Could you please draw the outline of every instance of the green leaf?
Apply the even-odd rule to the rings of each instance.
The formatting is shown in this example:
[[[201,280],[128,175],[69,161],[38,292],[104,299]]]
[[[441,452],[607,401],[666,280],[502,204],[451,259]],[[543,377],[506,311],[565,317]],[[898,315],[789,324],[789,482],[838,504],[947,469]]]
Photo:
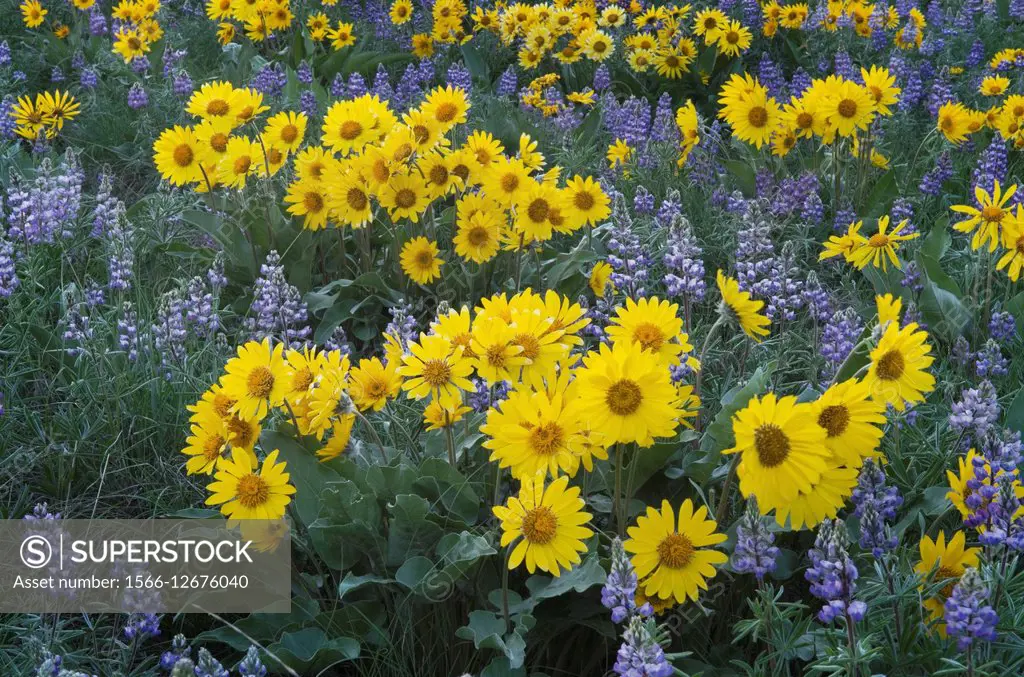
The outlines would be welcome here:
[[[937,262],[941,260],[942,256],[947,252],[951,244],[952,239],[948,226],[948,216],[943,216],[933,223],[931,229],[924,238],[920,252]]]
[[[381,577],[372,574],[360,575],[355,575],[348,571],[338,587],[338,601],[343,600],[346,595],[351,592],[367,585],[376,584],[386,585],[394,582],[394,580],[389,578]]]
[[[871,218],[876,218],[888,212],[892,202],[898,195],[899,191],[894,172],[890,170],[879,178],[866,198],[864,216]]]
[[[727,160],[723,163],[729,172],[735,179],[738,187],[747,198],[756,196],[756,177],[752,164],[739,160]]]
[[[281,635],[280,641],[268,647],[268,653],[274,655],[288,666],[305,674],[313,674],[343,662],[354,660],[359,657],[360,643],[356,639],[345,637],[328,638],[324,631],[316,627],[310,627]]]
[[[460,638],[473,641],[474,645],[477,649],[489,648],[499,651],[508,659],[510,667],[514,669],[520,668],[524,664],[526,644],[518,630],[519,622],[516,623],[516,629],[512,629],[506,634],[505,621],[494,613],[489,611],[477,610],[470,612],[468,625],[458,628],[456,635]]]
[[[490,79],[489,68],[486,62],[480,54],[476,46],[471,43],[466,43],[461,46],[464,62],[474,80],[481,83],[490,84]]]
[[[557,597],[573,592],[579,594],[595,586],[602,585],[607,578],[607,574],[601,566],[598,556],[595,554],[588,557],[584,562],[556,578],[544,575],[533,575],[526,581],[526,585],[530,592],[531,600],[537,602],[541,600]]]
[[[1017,392],[1017,394],[1006,410],[1005,425],[1010,428],[1024,433],[1024,389]]]
[[[432,552],[434,546],[442,536],[443,530],[438,524],[430,519],[430,506],[426,499],[417,494],[404,494],[396,497],[395,502],[390,508],[390,514],[387,550],[387,562],[389,566],[397,566],[404,562],[411,556]]]

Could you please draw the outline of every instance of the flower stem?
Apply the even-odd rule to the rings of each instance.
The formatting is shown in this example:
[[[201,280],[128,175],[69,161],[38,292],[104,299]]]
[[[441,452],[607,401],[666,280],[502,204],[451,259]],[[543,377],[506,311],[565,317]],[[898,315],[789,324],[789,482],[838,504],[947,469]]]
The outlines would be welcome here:
[[[728,515],[728,508],[732,485],[742,454],[736,452],[730,465],[729,470],[723,485],[722,490],[715,513],[715,520],[717,524],[721,525],[723,521]]]

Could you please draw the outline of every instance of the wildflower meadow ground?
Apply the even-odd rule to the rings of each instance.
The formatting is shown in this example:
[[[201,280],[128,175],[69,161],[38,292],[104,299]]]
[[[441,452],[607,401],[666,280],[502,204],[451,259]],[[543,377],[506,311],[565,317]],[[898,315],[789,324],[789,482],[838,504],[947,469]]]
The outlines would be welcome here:
[[[288,530],[258,534],[261,549],[291,548],[291,613],[37,613],[0,616],[0,676],[187,676],[554,677],[1017,675],[1024,673],[1024,342],[1024,188],[1024,1],[1020,0],[694,0],[551,0],[6,0],[0,20],[0,516],[8,520],[226,518],[236,523],[285,518]]]

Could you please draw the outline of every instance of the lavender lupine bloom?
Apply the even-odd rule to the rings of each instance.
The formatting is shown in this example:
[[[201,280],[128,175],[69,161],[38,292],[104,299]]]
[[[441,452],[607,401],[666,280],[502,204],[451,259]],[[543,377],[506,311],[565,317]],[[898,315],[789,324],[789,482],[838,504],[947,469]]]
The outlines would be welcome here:
[[[276,250],[271,250],[261,268],[261,273],[254,286],[253,301],[250,308],[250,316],[245,319],[245,326],[254,340],[261,340],[268,337],[274,338],[294,347],[300,346],[308,337],[311,331],[308,322],[308,310],[298,289],[287,282],[284,267]]]
[[[496,89],[496,95],[504,97],[515,96],[518,86],[518,80],[514,66],[509,66],[500,77]]]
[[[48,504],[44,502],[35,505],[31,513],[24,515],[23,519],[27,521],[52,520],[60,520],[62,515],[59,513],[52,513],[49,511]]]
[[[15,252],[14,245],[8,240],[4,236],[2,231],[0,231],[0,298],[6,298],[12,295],[15,290],[20,286],[20,281],[15,266]]]
[[[11,95],[5,95],[0,101],[0,139],[12,139],[16,138],[16,125],[14,117],[9,115],[15,103],[15,98]]]
[[[401,298],[389,311],[392,317],[391,322],[385,327],[385,333],[397,339],[404,352],[408,352],[408,344],[416,340],[417,336],[417,325],[411,305]]]
[[[94,4],[90,11],[89,18],[89,31],[91,36],[101,36],[106,34],[108,30],[108,26],[106,18],[102,12],[99,4]]]
[[[365,80],[361,74],[357,72],[355,72],[350,75],[347,83],[345,86],[348,98],[357,98],[369,92]]]
[[[811,86],[813,79],[801,66],[794,71],[789,87],[791,95],[799,97]]]
[[[9,44],[7,40],[0,42],[0,68],[8,67],[11,63],[11,52]]]
[[[123,631],[126,639],[131,640],[138,639],[143,640],[149,637],[159,636],[160,632],[159,627],[160,617],[154,614],[144,613],[131,613]]]
[[[619,193],[615,198],[611,222],[611,236],[607,244],[610,253],[606,259],[613,269],[610,279],[616,289],[621,290],[633,299],[646,295],[645,285],[649,274],[651,259],[639,237],[633,230],[631,218],[625,205],[625,198]]]
[[[935,166],[925,174],[919,185],[919,190],[923,193],[935,197],[939,196],[944,183],[952,178],[953,172],[952,158],[948,152],[943,152],[937,157]]]
[[[138,110],[148,106],[148,96],[146,91],[140,83],[134,83],[128,92],[127,97],[128,106],[134,110]]]
[[[338,98],[345,97],[347,93],[347,86],[343,77],[340,73],[336,74],[331,83],[329,90],[331,96]]]
[[[63,71],[60,67],[56,66],[51,70],[50,78],[51,82],[56,83],[60,83],[65,80],[65,76]]]
[[[612,294],[613,285],[609,283],[606,287],[604,297],[596,299],[592,307],[586,296],[580,296],[577,301],[586,312],[586,316],[591,322],[582,330],[584,334],[603,340],[606,338],[605,328],[609,322],[610,316],[613,311]]]
[[[671,96],[667,91],[659,97],[654,115],[651,132],[651,137],[654,141],[678,144],[680,139],[678,127],[675,123],[675,116]]]
[[[1003,311],[997,311],[992,314],[988,326],[991,338],[1001,343],[1005,343],[1012,342],[1016,337],[1017,332],[1015,319],[1011,313]]]
[[[382,100],[391,100],[394,96],[394,91],[391,85],[389,76],[383,65],[379,63],[374,79],[372,87],[372,93],[376,95]]]
[[[847,550],[846,528],[841,520],[826,519],[821,524],[813,547],[808,553],[812,564],[805,572],[805,577],[810,583],[810,593],[827,603],[818,613],[818,619],[824,623],[832,623],[837,617],[845,616],[848,622],[862,620],[867,610],[867,606],[863,601],[855,600],[856,582],[859,575],[857,568]]]
[[[858,313],[852,309],[844,309],[836,312],[822,330],[820,341],[820,352],[826,361],[822,375],[824,379],[829,379],[833,376],[855,347],[864,329],[864,325]]]
[[[653,214],[655,205],[655,197],[642,185],[637,187],[634,197],[633,207],[635,212],[639,215],[648,215]]]
[[[617,659],[613,667],[614,672],[622,677],[670,677],[674,672],[655,636],[656,626],[653,620],[646,620],[639,616],[633,616],[630,620],[629,625],[623,633],[623,642],[617,653]]]
[[[173,669],[182,660],[191,660],[191,650],[185,637],[181,634],[177,634],[173,639],[169,650],[164,652],[161,656],[159,664],[162,669],[169,671]]]
[[[474,386],[475,390],[467,394],[467,403],[476,413],[485,413],[492,407],[506,398],[511,389],[511,384],[505,381],[500,381],[490,386],[484,379],[474,377],[470,379]]]
[[[956,639],[958,650],[967,652],[976,642],[991,642],[996,640],[999,617],[995,610],[986,603],[990,591],[976,568],[968,568],[954,587],[950,597],[945,601],[945,618],[947,636]]]
[[[975,39],[965,60],[965,67],[969,69],[980,65],[985,59],[985,47],[984,42],[980,39]],[[1021,0],[1011,0],[1011,4],[1014,2],[1019,3]]]
[[[271,97],[277,97],[282,93],[287,83],[287,75],[282,67],[278,64],[269,64],[260,69],[251,82],[251,87],[257,91]]]
[[[608,89],[611,85],[611,77],[610,72],[606,65],[602,63],[595,69],[593,84],[595,91],[602,92]]]
[[[803,302],[814,321],[819,324],[823,324],[833,317],[834,310],[831,296],[828,291],[821,283],[814,271],[812,271],[805,282],[802,291]]]
[[[76,357],[86,352],[84,345],[93,337],[93,331],[90,325],[90,319],[87,306],[83,301],[78,303],[70,304],[61,323],[63,329],[62,338],[69,346],[64,350],[69,356]]]
[[[1009,372],[1009,361],[1002,353],[1000,346],[994,339],[988,339],[983,347],[974,354],[974,365],[975,373],[980,377],[987,377],[991,376],[998,377],[1007,375]]]
[[[223,253],[218,252],[215,256],[206,276],[211,287],[215,292],[227,286],[228,281],[224,271],[224,257]]]
[[[13,241],[23,241],[29,244],[53,243],[57,237],[71,236],[70,228],[75,222],[80,206],[82,181],[84,177],[75,155],[69,150],[55,169],[49,159],[45,158],[40,165],[37,175],[30,185],[16,175],[8,191],[7,200],[10,211],[8,221],[10,227],[8,234]]]
[[[162,295],[157,311],[155,321],[151,329],[155,348],[160,353],[161,363],[167,370],[172,362],[182,362],[186,356],[184,344],[187,337],[187,331],[185,322],[184,303],[181,290],[175,289]],[[170,380],[171,374],[168,369],[164,375]]]
[[[172,90],[175,96],[183,98],[191,95],[194,89],[194,84],[189,74],[184,70],[179,70],[174,74],[172,85]]]
[[[137,314],[131,302],[125,301],[122,305],[121,314],[117,321],[117,328],[118,344],[119,348],[127,354],[129,361],[134,362],[138,359],[139,342],[138,331],[138,319]]]
[[[472,92],[472,77],[467,67],[460,62],[454,62],[449,68],[446,74],[446,82],[453,87],[462,89],[468,93]]]
[[[664,279],[667,295],[671,297],[684,296],[688,302],[692,300],[698,302],[702,301],[706,290],[705,269],[702,257],[703,253],[693,233],[691,224],[683,215],[677,214],[672,220],[667,240],[667,250],[663,259],[667,272]]]
[[[250,646],[247,651],[245,656],[236,668],[240,677],[266,677],[268,671],[261,661],[259,655],[258,649],[254,646]]]
[[[205,648],[199,648],[198,659],[195,668],[195,677],[230,677],[229,671],[224,668]]]
[[[0,391],[0,416],[3,416],[5,412],[4,405],[5,397],[3,391]]]
[[[318,113],[318,104],[315,93],[311,90],[304,90],[300,95],[299,106],[302,112],[306,114],[308,118],[315,118]]]
[[[90,308],[94,308],[103,305],[105,302],[105,296],[104,289],[94,281],[90,280],[86,288],[84,295],[86,306]]]
[[[196,276],[189,282],[187,287],[188,303],[186,315],[186,321],[197,336],[204,337],[212,335],[220,326],[219,317],[216,310],[214,295],[207,288],[206,283],[202,277]]]
[[[1000,135],[996,134],[990,143],[979,157],[978,163],[972,175],[972,182],[973,186],[991,190],[996,180],[1004,184],[1008,170],[1008,149],[1005,141]]]
[[[353,350],[346,333],[343,327],[339,325],[324,342],[324,348],[329,351],[338,351],[344,354],[352,354]]]
[[[924,287],[922,281],[921,272],[916,261],[909,261],[904,265],[903,276],[901,282],[902,286],[911,290],[913,293],[918,294],[923,291]]]
[[[132,285],[134,258],[134,250],[132,242],[134,230],[125,217],[123,204],[118,203],[116,207],[112,225],[107,233],[108,285],[110,289],[125,291],[130,289]]]
[[[672,188],[668,193],[660,205],[656,214],[656,218],[660,226],[665,227],[670,227],[675,217],[682,214],[681,203],[681,198],[678,190]]]
[[[774,534],[770,532],[767,520],[763,519],[757,506],[756,498],[752,496],[749,500],[745,511],[737,527],[736,544],[731,561],[733,569],[740,573],[753,573],[758,581],[775,570],[780,549],[773,545],[775,539]]]
[[[813,193],[806,198],[803,202],[800,209],[800,218],[807,223],[814,225],[821,224],[824,220],[824,205],[822,200],[817,193]]]
[[[856,507],[854,513],[860,520],[860,534],[859,543],[862,548],[870,549],[875,558],[880,558],[884,553],[893,551],[898,544],[898,538],[893,534],[889,523],[895,520],[903,499],[897,487],[887,487],[885,472],[881,465],[869,458],[865,462],[860,472],[857,485],[852,494],[852,501]]]
[[[787,85],[782,69],[772,60],[769,54],[765,51],[762,55],[758,65],[758,80],[768,89],[769,95],[779,100],[785,100],[785,96]]]
[[[968,439],[963,440],[965,445],[969,445],[972,440],[979,445],[985,438],[990,430],[998,421],[1000,414],[1000,407],[998,401],[998,394],[990,381],[984,380],[975,388],[965,388],[961,394],[961,399],[952,404],[949,420],[950,428],[962,435],[971,435]]]
[[[123,206],[112,194],[112,179],[109,173],[105,172],[100,176],[98,189],[95,199],[95,204],[92,214],[92,229],[89,236],[94,238],[103,237],[116,222],[119,212],[119,206],[123,211]]]
[[[81,87],[88,90],[94,89],[98,84],[99,80],[97,72],[92,68],[83,68],[80,73],[79,82]]]
[[[296,77],[299,82],[306,85],[312,84],[313,80],[313,73],[310,64],[305,60],[301,62],[296,70]]]
[[[621,540],[616,536],[611,545],[611,558],[610,569],[601,593],[601,599],[602,605],[611,610],[611,619],[616,624],[624,622],[636,613],[647,618],[653,614],[653,608],[647,603],[638,608],[636,604],[636,594],[638,579],[628,556],[625,551]]]
[[[771,198],[770,211],[774,216],[791,216],[803,207],[808,198],[819,193],[820,187],[820,180],[816,174],[810,171],[801,173],[798,177],[787,177],[782,180],[777,189],[767,196]]]
[[[919,71],[913,68],[909,68],[906,77],[901,81],[902,89],[897,107],[900,111],[907,112],[913,110],[920,102],[924,96],[924,81]]]
[[[151,64],[147,56],[136,56],[131,60],[130,65],[132,71],[138,75],[144,75],[149,71]]]

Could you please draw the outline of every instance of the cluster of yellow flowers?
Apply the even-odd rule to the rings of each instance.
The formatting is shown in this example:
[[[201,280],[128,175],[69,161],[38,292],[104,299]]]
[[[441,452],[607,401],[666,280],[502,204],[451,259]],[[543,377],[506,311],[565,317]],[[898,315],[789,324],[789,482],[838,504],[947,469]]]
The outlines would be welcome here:
[[[972,109],[957,101],[947,102],[940,107],[937,114],[937,129],[952,143],[959,144],[966,140],[969,135],[987,128],[996,129],[1004,139],[1013,143],[1015,148],[1024,150],[1024,95],[1014,94],[1006,97],[1001,105],[993,106],[985,111]],[[980,87],[981,93],[990,96],[999,96],[1005,93],[1010,81],[1003,76],[985,78]]]
[[[773,393],[754,398],[732,419],[736,445],[723,453],[740,455],[735,469],[743,496],[755,497],[763,515],[773,511],[780,526],[788,520],[792,528],[813,527],[825,519],[834,517],[853,492],[863,460],[878,455],[887,404],[900,411],[910,404],[923,401],[926,393],[934,389],[935,379],[927,370],[933,362],[927,333],[912,322],[900,327],[901,300],[888,295],[877,297],[880,338],[870,353],[870,363],[863,378],[854,377],[831,386],[814,402],[799,402],[795,396],[778,397]]]
[[[560,100],[552,100],[547,97],[547,91],[560,80],[560,75],[556,73],[547,73],[532,80],[520,94],[520,100],[523,105],[539,110],[544,117],[549,117],[557,115],[565,111],[570,104],[582,106],[592,106],[596,100],[596,93],[590,88],[567,93],[564,98],[568,103],[564,103]]]
[[[113,8],[112,17],[122,23],[115,36],[113,51],[122,57],[126,64],[131,62],[134,58],[143,56],[150,51],[152,45],[163,37],[163,30],[155,17],[161,6],[159,0],[122,0]]]
[[[991,193],[977,185],[974,191],[976,206],[966,205],[953,205],[950,209],[966,217],[952,226],[959,232],[972,234],[971,247],[976,250],[986,247],[991,254],[1001,245],[1006,250],[996,263],[997,270],[1005,269],[1008,276],[1014,282],[1018,281],[1024,266],[1024,207],[1018,203],[1015,209],[1008,204],[1010,199],[1016,194],[1018,187],[1015,183],[1004,191],[996,179]]]
[[[889,230],[890,219],[887,214],[877,220],[877,232],[868,236],[860,233],[864,221],[851,222],[845,234],[832,236],[824,245],[824,249],[819,256],[819,260],[841,256],[849,263],[858,269],[863,269],[868,265],[885,270],[890,262],[898,269],[902,269],[902,265],[896,254],[901,243],[921,236],[919,232],[906,233],[901,232],[909,225],[909,220],[902,220],[893,230]]]
[[[232,42],[241,27],[249,39],[255,42],[261,42],[273,35],[289,28],[294,20],[294,14],[291,9],[289,0],[208,0],[206,6],[207,17],[214,21],[218,21],[218,39],[223,45]],[[351,25],[347,33],[351,36]],[[310,15],[311,22],[315,15]]]
[[[34,140],[43,136],[48,139],[53,139],[63,127],[64,123],[76,117],[80,112],[80,105],[68,91],[55,90],[53,93],[47,92],[37,94],[34,100],[28,96],[20,97],[9,113],[15,124],[15,130],[18,135],[29,140]]]
[[[833,75],[816,80],[798,97],[792,97],[791,103],[781,106],[757,79],[747,74],[733,74],[719,94],[720,106],[719,117],[729,123],[736,137],[759,148],[770,141],[775,155],[784,156],[792,149],[800,138],[819,138],[823,144],[831,144],[839,138],[852,138],[856,144],[858,135],[866,131],[877,116],[890,116],[901,91],[887,69],[874,66],[860,70],[864,85]],[[873,158],[877,165],[885,159]]]
[[[253,139],[234,132],[253,121],[269,108],[263,104],[263,94],[250,88],[236,88],[227,82],[205,83],[187,102],[186,110],[201,121],[193,126],[176,126],[164,130],[154,144],[154,163],[164,179],[177,186],[192,184],[198,192],[206,192],[218,186],[241,189],[250,175],[272,176],[283,167],[290,153],[296,150],[303,140],[307,121],[303,114],[281,112],[271,117]]]

